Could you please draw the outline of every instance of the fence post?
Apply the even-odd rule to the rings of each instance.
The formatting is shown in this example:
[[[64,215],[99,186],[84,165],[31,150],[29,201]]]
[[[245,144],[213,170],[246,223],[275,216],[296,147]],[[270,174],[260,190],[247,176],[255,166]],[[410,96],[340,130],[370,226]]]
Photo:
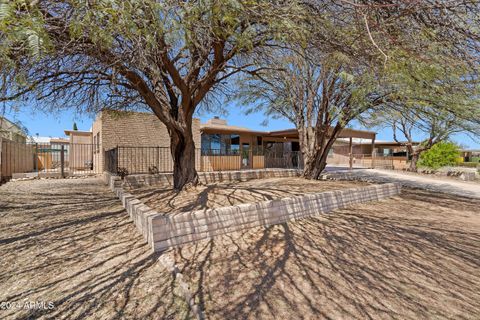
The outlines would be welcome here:
[[[38,148],[38,143],[35,143],[35,153],[34,157],[35,157],[34,159],[35,169],[37,173],[37,176],[39,176],[39,165]]]
[[[115,173],[118,174],[119,162],[120,152],[118,144],[116,147],[116,158],[115,169]]]
[[[349,170],[352,170],[353,166],[353,139],[351,136],[349,139]]]
[[[62,143],[61,148],[60,160],[61,162],[61,177],[64,178],[65,178],[65,169],[64,171],[65,167],[64,154],[65,148],[63,144]]]

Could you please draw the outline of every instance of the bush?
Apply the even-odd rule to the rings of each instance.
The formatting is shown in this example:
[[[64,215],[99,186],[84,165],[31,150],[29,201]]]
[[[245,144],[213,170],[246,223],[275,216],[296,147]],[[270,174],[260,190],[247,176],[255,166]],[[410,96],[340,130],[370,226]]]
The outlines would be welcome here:
[[[457,164],[457,160],[460,155],[460,151],[459,146],[452,142],[441,142],[436,144],[429,150],[421,154],[420,159],[418,165],[424,167],[436,169],[446,166],[453,165]]]

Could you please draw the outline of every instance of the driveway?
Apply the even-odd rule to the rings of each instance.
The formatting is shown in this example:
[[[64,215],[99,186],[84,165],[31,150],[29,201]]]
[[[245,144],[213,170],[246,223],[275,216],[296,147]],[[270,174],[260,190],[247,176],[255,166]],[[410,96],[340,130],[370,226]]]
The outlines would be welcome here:
[[[467,181],[456,180],[452,178],[444,177],[430,177],[418,174],[391,170],[369,169],[355,169],[351,171],[344,169],[346,168],[333,167],[326,170],[329,175],[365,181],[378,182],[397,182],[406,187],[413,188],[418,188],[437,192],[441,192],[453,195],[470,197],[475,198],[480,198],[480,183]]]
[[[60,318],[77,319],[107,319],[124,318],[155,319],[182,318],[189,313],[183,299],[175,295],[176,286],[172,276],[158,261],[158,255],[152,254],[116,197],[95,178],[83,179],[15,181],[0,186],[0,287],[0,319],[56,319]]]

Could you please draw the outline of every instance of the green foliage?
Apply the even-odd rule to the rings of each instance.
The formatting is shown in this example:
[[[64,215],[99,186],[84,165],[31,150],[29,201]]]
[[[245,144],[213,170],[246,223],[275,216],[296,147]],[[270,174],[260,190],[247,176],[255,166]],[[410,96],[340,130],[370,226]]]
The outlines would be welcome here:
[[[74,122],[73,127],[73,129],[74,131],[78,131],[78,128],[76,122]]]
[[[422,153],[418,164],[419,166],[426,167],[433,169],[437,169],[442,167],[451,165],[455,165],[460,154],[460,150],[459,146],[452,142],[439,142],[430,149]]]

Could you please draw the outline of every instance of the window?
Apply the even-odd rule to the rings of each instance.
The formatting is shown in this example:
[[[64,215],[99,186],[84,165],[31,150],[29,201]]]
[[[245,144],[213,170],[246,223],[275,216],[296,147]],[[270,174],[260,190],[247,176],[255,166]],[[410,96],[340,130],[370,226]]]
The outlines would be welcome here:
[[[237,134],[234,134],[230,135],[230,152],[234,154],[238,154],[240,150],[240,136]]]
[[[263,136],[257,136],[257,144],[258,146],[262,146],[262,142],[263,144],[262,139],[263,141],[262,137]]]
[[[202,134],[201,139],[201,144],[202,154],[207,155],[222,155],[239,154],[240,150],[240,136],[237,134]]]

